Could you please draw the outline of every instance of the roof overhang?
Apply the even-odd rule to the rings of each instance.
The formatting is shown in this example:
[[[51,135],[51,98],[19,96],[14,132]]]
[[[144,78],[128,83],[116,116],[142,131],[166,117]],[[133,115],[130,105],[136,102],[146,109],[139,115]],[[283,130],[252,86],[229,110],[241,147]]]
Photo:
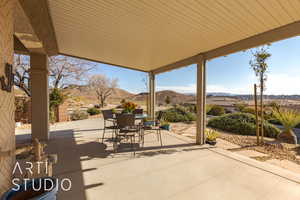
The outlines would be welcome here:
[[[39,0],[18,0],[26,17],[20,21],[28,20],[31,30],[20,30],[19,23],[15,23],[17,27],[15,34],[25,47],[30,46],[24,42],[24,37],[18,36],[19,32],[25,35],[29,33],[41,42],[44,51],[49,55],[61,54],[146,72],[160,73],[195,63],[199,55],[211,59],[257,46],[299,35],[300,31],[300,1],[273,0],[267,1],[250,1],[236,0],[220,1],[216,0],[208,1],[204,0],[166,1],[151,0],[143,1],[126,1],[122,0],[110,1],[101,0],[97,1],[91,0],[57,0],[53,1]],[[36,50],[34,47],[28,51]]]

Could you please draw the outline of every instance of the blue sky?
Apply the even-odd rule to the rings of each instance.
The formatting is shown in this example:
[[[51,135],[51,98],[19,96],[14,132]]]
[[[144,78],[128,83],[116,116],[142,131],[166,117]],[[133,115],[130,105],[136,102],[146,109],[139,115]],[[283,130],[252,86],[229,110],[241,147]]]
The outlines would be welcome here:
[[[258,81],[249,65],[249,61],[251,58],[251,52],[249,51],[237,53],[211,60],[207,62],[207,92],[225,92],[241,94],[250,94],[253,90],[253,84]],[[267,89],[265,94],[300,94],[300,37],[296,37],[289,39],[274,43],[269,47],[269,51],[272,55],[268,62],[269,66],[268,79],[266,83]],[[196,65],[191,65],[180,69],[158,75],[156,80],[157,89],[160,90],[167,90],[166,89],[184,93],[191,93],[195,92],[196,74]],[[102,64],[98,64],[98,67],[91,73],[102,73],[111,78],[118,78],[120,88],[136,93],[145,91],[145,85],[142,80],[146,77],[146,73],[138,72],[131,70],[120,68]]]

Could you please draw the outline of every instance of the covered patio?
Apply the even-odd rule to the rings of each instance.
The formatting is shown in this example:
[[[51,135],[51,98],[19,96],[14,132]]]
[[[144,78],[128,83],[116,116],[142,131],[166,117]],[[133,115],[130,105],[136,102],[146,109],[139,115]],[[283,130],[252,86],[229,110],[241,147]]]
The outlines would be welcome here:
[[[246,3],[238,0],[222,1],[189,0],[183,1],[121,1],[67,0],[0,0],[0,75],[3,79],[0,94],[1,109],[0,150],[5,156],[1,157],[0,180],[0,194],[11,186],[11,173],[15,159],[14,110],[14,95],[11,83],[11,68],[14,52],[30,55],[31,68],[30,76],[32,99],[32,123],[31,136],[49,143],[50,151],[57,153],[62,153],[62,157],[71,158],[72,145],[66,151],[63,141],[63,135],[51,139],[49,130],[48,57],[61,54],[145,72],[149,74],[149,88],[148,113],[153,119],[155,115],[155,78],[157,74],[165,72],[192,64],[197,64],[197,129],[195,145],[204,144],[206,89],[206,61],[215,58],[287,38],[300,35],[300,2],[295,0],[250,1]],[[149,158],[141,158],[129,161],[114,159],[99,159],[87,161],[89,165],[110,166],[112,168],[102,167],[90,171],[84,167],[87,176],[92,176],[90,185],[101,183],[101,177],[95,176],[96,171],[106,177],[113,173],[113,168],[119,170],[128,167],[126,173],[112,178],[110,184],[118,186],[118,192],[113,191],[114,186],[107,187],[105,182],[100,193],[93,193],[93,187],[87,189],[86,197],[92,198],[94,194],[120,200],[125,194],[121,191],[126,189],[128,199],[157,197],[158,198],[196,198],[205,194],[204,190],[197,195],[198,187],[206,188],[200,184],[208,180],[208,187],[220,184],[224,192],[214,193],[216,200],[222,196],[232,199],[230,195],[237,195],[239,190],[250,195],[248,199],[281,199],[280,195],[289,194],[292,200],[297,194],[298,185],[274,174],[267,173],[216,153],[209,149],[198,151],[185,151],[168,155],[160,155]],[[254,185],[268,188],[264,194],[253,188]],[[74,179],[80,178],[78,172],[74,172]],[[93,148],[92,143],[89,147],[87,138],[86,149]],[[133,183],[126,185],[127,176]],[[224,173],[225,169],[231,171],[234,175]],[[255,177],[255,185],[245,179],[251,180]],[[57,169],[56,176],[64,172]],[[150,183],[150,187],[137,188]],[[227,182],[228,176],[233,178],[231,182]],[[242,174],[246,174],[243,180],[239,179]],[[185,182],[184,188],[178,186]],[[184,172],[180,176],[181,166]],[[82,137],[93,137],[88,134]],[[85,162],[79,161],[83,167]],[[79,137],[76,144],[81,142]],[[145,168],[137,167],[141,165]]]
[[[68,178],[72,181],[72,190],[67,192],[60,190],[58,194],[58,199],[71,199],[78,200],[103,198],[104,199],[121,199],[125,200],[140,199],[198,199],[201,195],[201,199],[240,199],[251,200],[255,199],[278,200],[284,199],[295,200],[300,197],[300,179],[299,175],[272,165],[263,163],[234,153],[207,145],[196,145],[192,139],[180,136],[168,131],[162,132],[163,146],[162,148],[154,133],[148,133],[145,138],[145,147],[137,151],[135,157],[130,148],[123,147],[118,153],[114,152],[111,143],[106,140],[104,144],[99,142],[99,138],[102,128],[102,118],[61,123],[50,127],[50,139],[46,152],[58,154],[59,159],[58,164],[54,166],[54,176],[61,180]],[[17,143],[30,139],[30,130],[17,130]],[[112,135],[107,135],[108,140]]]

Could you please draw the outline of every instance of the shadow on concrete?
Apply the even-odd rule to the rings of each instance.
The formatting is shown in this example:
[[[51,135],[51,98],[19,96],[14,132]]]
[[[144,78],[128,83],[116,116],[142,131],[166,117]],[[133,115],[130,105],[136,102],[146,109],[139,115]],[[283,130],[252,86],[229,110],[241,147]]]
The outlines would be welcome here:
[[[136,155],[137,157],[150,156],[154,156],[163,154],[167,154],[166,155],[175,153],[179,152],[183,152],[200,150],[209,149],[215,147],[207,147],[199,146],[194,143],[186,143],[182,144],[178,144],[161,146],[152,146],[148,147],[136,148]],[[117,153],[127,152],[131,152],[133,150],[131,149],[124,149],[120,148]],[[134,144],[137,146],[138,146],[138,144]],[[195,148],[190,148],[190,147],[194,147]]]
[[[46,148],[46,152],[50,154],[58,154],[58,163],[54,166],[53,171],[53,176],[61,180],[68,178],[72,183],[72,187],[70,191],[65,191],[59,190],[58,199],[77,199],[84,200],[86,199],[85,190],[97,187],[104,185],[102,182],[88,185],[85,184],[84,177],[83,173],[91,171],[98,169],[96,168],[90,168],[82,169],[82,162],[96,158],[106,158],[110,153],[104,149],[106,149],[106,145],[95,141],[87,140],[80,140],[81,136],[76,135],[72,129],[66,129],[68,130],[56,131],[51,131],[50,139]]]
[[[97,129],[99,128],[95,129],[82,129],[84,130],[80,129],[75,131],[76,132],[84,132],[97,131],[103,131],[103,129],[101,128]],[[101,133],[102,135],[102,132]]]

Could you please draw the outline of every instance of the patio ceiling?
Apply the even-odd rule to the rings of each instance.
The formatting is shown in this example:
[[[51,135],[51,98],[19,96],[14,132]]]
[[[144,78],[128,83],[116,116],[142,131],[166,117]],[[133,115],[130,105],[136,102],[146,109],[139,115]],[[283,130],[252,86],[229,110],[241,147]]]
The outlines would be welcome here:
[[[50,21],[52,21],[57,48],[57,53],[130,68],[143,71],[151,71],[159,73],[194,63],[198,54],[203,54],[205,58],[210,59],[259,45],[298,35],[300,31],[300,0],[225,0],[115,0],[111,1],[103,0],[47,0]],[[19,0],[28,16],[30,1]],[[37,8],[38,1],[32,0]]]

